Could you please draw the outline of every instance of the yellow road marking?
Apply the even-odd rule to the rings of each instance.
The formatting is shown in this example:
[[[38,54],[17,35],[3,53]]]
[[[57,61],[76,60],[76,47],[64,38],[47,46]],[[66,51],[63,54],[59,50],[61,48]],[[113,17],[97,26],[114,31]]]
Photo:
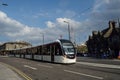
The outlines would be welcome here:
[[[24,73],[17,69],[16,68],[4,63],[0,62],[1,63],[4,65],[5,65],[19,74],[19,75],[27,80],[33,80],[31,78]]]

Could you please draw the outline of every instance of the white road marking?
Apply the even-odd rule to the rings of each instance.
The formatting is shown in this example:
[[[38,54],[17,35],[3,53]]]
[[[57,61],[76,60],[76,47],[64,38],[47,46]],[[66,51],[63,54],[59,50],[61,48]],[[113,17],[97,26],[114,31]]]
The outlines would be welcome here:
[[[0,56],[1,57],[9,57],[7,56]]]
[[[38,64],[38,66],[49,68],[53,68],[54,67],[50,66]]]
[[[93,66],[98,67],[111,68],[120,69],[120,66],[119,65],[115,65],[107,64],[95,63],[83,62],[76,62],[76,63],[84,65]]]
[[[29,68],[31,68],[29,69],[37,70],[37,68],[26,65],[23,66]]]
[[[120,62],[120,60],[118,59],[113,59],[113,61],[116,61]]]
[[[26,62],[22,61],[21,63],[24,64],[32,64],[30,62]]]
[[[91,75],[86,74],[73,71],[67,70],[65,70],[63,71],[67,72],[80,75],[89,77],[93,78],[100,79],[102,80],[103,78],[104,77],[100,77]]]

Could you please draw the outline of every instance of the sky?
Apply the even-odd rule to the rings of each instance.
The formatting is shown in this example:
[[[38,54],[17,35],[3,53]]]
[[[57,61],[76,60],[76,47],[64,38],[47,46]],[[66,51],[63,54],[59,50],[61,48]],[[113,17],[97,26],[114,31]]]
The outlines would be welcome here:
[[[96,30],[96,31],[100,30],[100,31],[106,28],[108,28],[108,24],[109,20],[113,20],[117,21],[118,18],[120,18],[120,0],[0,0],[0,43],[15,41],[24,41],[29,42],[34,45],[37,45],[42,44],[43,40],[42,42],[43,34],[44,34],[45,41],[44,42],[46,43],[54,41],[59,38],[68,39],[68,24],[69,23],[71,37],[71,39],[72,41],[78,43],[76,44],[81,44],[85,43],[88,39],[89,35],[93,34],[92,33],[92,31]],[[4,3],[8,4],[8,6],[1,5]],[[69,22],[67,23],[66,23],[64,21]]]

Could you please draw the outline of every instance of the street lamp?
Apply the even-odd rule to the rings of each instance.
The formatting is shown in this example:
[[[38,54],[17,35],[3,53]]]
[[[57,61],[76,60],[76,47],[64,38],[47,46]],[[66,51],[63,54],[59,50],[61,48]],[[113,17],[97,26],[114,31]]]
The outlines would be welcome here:
[[[70,29],[70,23],[66,21],[63,21],[68,24],[68,32],[69,40],[71,41]]]
[[[43,60],[43,56],[44,50],[44,33],[39,33],[42,34],[42,40],[43,38],[42,42],[43,40],[42,47],[42,53],[41,60]]]
[[[39,33],[42,34],[42,38],[43,44],[44,46],[44,33]]]

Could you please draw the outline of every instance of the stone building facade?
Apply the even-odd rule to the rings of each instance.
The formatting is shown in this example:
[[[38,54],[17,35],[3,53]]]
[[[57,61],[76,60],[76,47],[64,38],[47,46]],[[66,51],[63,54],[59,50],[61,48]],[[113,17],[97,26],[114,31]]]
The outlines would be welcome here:
[[[116,22],[114,21],[109,21],[109,26],[108,28],[101,31],[94,31],[92,32],[92,36],[89,36],[89,38],[87,42],[86,42],[88,50],[89,56],[97,57],[102,58],[100,57],[113,58],[117,58],[119,54],[120,48],[120,27],[116,27]]]
[[[26,47],[33,46],[31,44],[27,42],[22,41],[20,42],[7,42],[1,45],[0,46],[0,54],[4,54],[4,50],[11,50],[18,49]]]

